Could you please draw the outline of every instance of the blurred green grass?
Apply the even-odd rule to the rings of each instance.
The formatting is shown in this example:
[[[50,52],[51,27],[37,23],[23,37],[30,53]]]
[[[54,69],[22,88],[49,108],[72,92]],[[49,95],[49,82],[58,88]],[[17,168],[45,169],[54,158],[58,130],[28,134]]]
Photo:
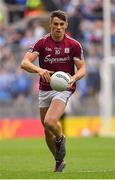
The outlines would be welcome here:
[[[66,144],[67,150],[66,161],[67,165],[63,173],[54,173],[53,171],[55,163],[53,158],[48,149],[45,143],[44,139],[26,139],[4,140],[0,140],[0,179],[114,179],[115,177],[115,139],[113,138],[88,137],[86,138],[67,138],[67,146]]]

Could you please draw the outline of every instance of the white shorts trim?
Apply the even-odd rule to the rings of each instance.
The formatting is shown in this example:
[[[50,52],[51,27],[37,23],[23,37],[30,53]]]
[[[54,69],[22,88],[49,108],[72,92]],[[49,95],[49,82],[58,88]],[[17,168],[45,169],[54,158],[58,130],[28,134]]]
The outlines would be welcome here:
[[[39,90],[39,97],[38,95],[39,103],[39,107],[49,107],[52,101],[56,99],[60,100],[64,102],[66,104],[69,98],[72,94],[72,92],[68,91],[58,92],[54,90],[48,91]]]

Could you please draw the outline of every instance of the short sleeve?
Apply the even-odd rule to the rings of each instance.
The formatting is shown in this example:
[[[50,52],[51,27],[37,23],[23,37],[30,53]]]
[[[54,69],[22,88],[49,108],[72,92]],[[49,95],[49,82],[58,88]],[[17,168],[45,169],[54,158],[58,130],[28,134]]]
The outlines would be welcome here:
[[[83,49],[80,43],[75,43],[74,45],[73,52],[74,50],[74,55],[73,60],[84,60]]]
[[[35,43],[32,47],[30,47],[28,51],[31,52],[40,53],[43,46],[42,47],[43,43],[43,40],[41,39]]]

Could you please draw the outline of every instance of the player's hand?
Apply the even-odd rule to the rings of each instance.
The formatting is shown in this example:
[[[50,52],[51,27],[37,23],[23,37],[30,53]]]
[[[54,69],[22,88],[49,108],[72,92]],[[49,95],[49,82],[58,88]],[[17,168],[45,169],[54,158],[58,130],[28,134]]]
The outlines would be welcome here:
[[[40,69],[39,74],[43,80],[43,81],[50,82],[50,77],[54,72],[55,71],[50,71],[46,69]]]
[[[72,75],[68,84],[68,89],[72,87],[72,86],[76,81],[75,77],[73,76]]]

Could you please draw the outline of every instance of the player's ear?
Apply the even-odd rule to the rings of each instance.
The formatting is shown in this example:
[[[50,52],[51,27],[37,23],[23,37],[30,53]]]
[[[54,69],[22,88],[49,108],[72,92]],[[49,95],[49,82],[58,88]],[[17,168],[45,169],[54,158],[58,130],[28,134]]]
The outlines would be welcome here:
[[[66,30],[68,27],[68,22],[66,22]]]
[[[49,24],[49,28],[51,28],[51,24],[52,22],[50,18]]]

